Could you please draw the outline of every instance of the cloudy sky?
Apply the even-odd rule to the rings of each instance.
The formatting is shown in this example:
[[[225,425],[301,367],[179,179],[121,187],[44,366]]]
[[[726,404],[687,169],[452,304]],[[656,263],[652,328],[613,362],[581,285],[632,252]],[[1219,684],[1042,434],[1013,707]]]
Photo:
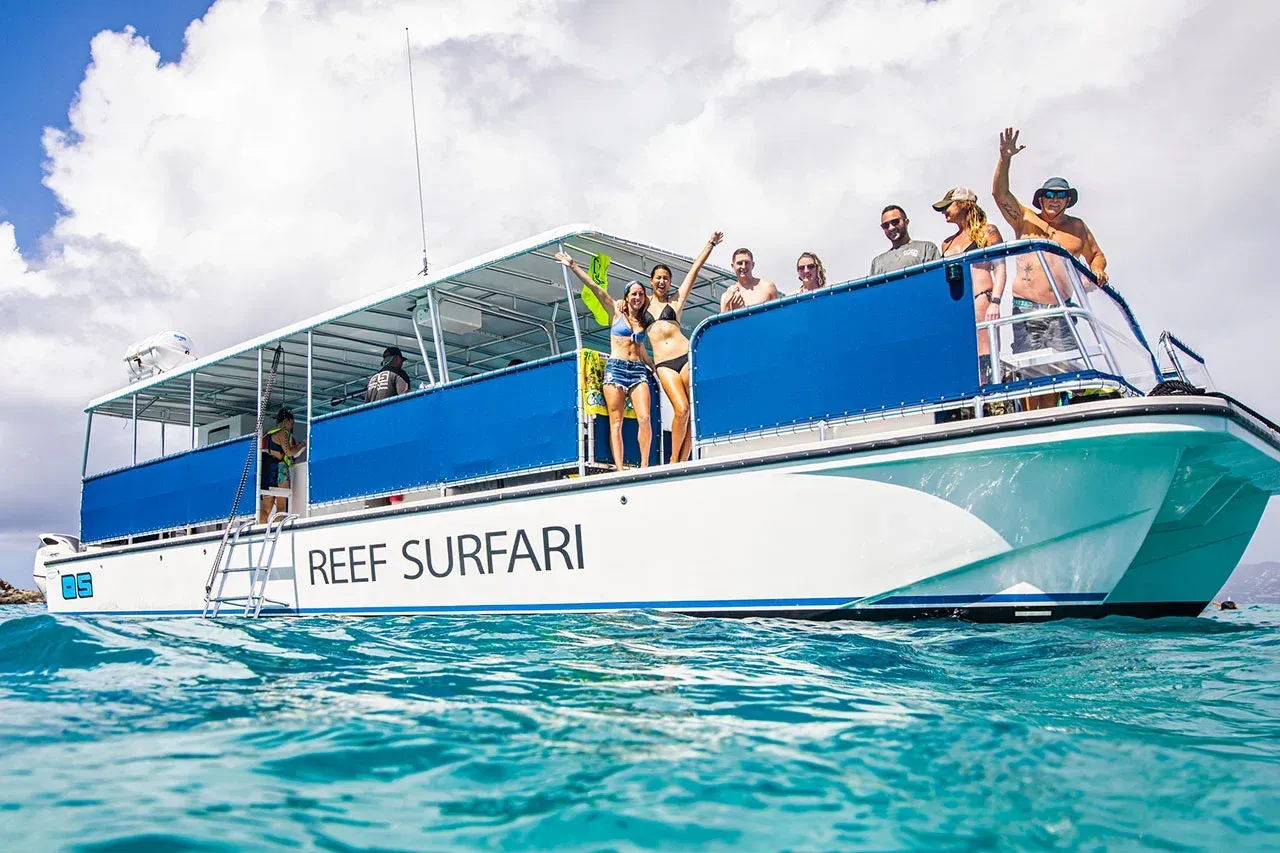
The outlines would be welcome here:
[[[1267,262],[1267,193],[1280,174],[1280,58],[1274,47],[1280,4],[1215,0],[1070,0],[1053,4],[997,0],[644,0],[637,2],[314,0],[226,0],[164,4],[113,0],[60,18],[0,66],[6,138],[0,177],[0,452],[6,481],[0,496],[0,576],[27,583],[37,530],[76,531],[84,402],[124,384],[124,346],[159,329],[182,328],[205,354],[413,275],[421,260],[404,30],[411,30],[432,265],[449,264],[566,222],[591,221],[611,231],[693,254],[713,228],[756,250],[757,270],[791,289],[790,265],[801,249],[820,252],[833,280],[861,275],[882,245],[878,211],[890,201],[907,207],[915,237],[938,240],[950,232],[928,205],[952,184],[972,184],[988,202],[998,129],[1017,124],[1028,147],[1014,162],[1014,191],[1026,200],[1046,176],[1064,174],[1082,191],[1079,207],[1110,259],[1111,280],[1128,296],[1150,336],[1167,327],[1208,355],[1217,383],[1274,417],[1280,414],[1274,323],[1280,303]],[[13,34],[40,24],[42,3],[19,1],[0,10],[0,29]],[[1280,559],[1280,511],[1272,508],[1247,557]]]

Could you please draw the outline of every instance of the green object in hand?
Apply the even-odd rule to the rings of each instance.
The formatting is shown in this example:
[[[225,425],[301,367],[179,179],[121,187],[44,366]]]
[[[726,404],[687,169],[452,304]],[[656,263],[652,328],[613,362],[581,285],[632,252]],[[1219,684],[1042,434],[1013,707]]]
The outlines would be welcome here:
[[[609,322],[610,312],[602,305],[594,291],[584,285],[582,291],[582,300],[600,326],[607,326]],[[607,293],[608,289],[608,282],[607,271],[611,261],[610,256],[602,253],[594,256],[590,266],[589,275],[596,284]]]

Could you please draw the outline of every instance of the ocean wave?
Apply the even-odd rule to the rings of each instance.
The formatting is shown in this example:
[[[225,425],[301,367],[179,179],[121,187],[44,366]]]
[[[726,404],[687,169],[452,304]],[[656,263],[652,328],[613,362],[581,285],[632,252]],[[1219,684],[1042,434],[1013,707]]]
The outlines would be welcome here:
[[[1256,608],[1197,620],[1069,622],[1004,627],[958,623],[838,624],[702,619],[643,613],[551,617],[226,620],[52,617],[28,610],[0,622],[0,770],[11,783],[6,806],[24,848],[143,849],[381,848],[762,849],[1146,846],[1272,847],[1280,841],[1280,659],[1276,654],[1280,608]]]

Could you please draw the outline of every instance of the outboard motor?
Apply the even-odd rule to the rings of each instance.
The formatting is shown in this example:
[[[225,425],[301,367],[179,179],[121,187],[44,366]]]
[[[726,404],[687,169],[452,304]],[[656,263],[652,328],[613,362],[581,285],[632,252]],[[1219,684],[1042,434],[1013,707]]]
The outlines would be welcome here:
[[[46,564],[48,560],[64,557],[71,556],[79,552],[80,542],[76,537],[60,534],[40,533],[40,545],[36,552],[33,570],[33,579],[42,594],[48,596],[46,577]]]
[[[135,382],[165,372],[172,371],[195,359],[192,342],[181,332],[170,330],[155,334],[130,346],[126,352],[124,359],[128,369],[131,381]]]

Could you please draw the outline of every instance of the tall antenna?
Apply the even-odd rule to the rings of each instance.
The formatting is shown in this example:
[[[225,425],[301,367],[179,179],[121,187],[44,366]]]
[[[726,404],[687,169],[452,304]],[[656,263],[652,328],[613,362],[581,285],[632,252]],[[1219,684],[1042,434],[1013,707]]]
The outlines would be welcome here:
[[[412,57],[409,36],[409,30],[406,26],[406,50],[411,100],[411,106],[415,155],[417,174],[422,242],[423,263],[421,274],[425,276],[428,270],[427,244],[425,226],[425,207],[423,197],[422,180],[416,112],[416,98],[414,94],[412,67]]]

